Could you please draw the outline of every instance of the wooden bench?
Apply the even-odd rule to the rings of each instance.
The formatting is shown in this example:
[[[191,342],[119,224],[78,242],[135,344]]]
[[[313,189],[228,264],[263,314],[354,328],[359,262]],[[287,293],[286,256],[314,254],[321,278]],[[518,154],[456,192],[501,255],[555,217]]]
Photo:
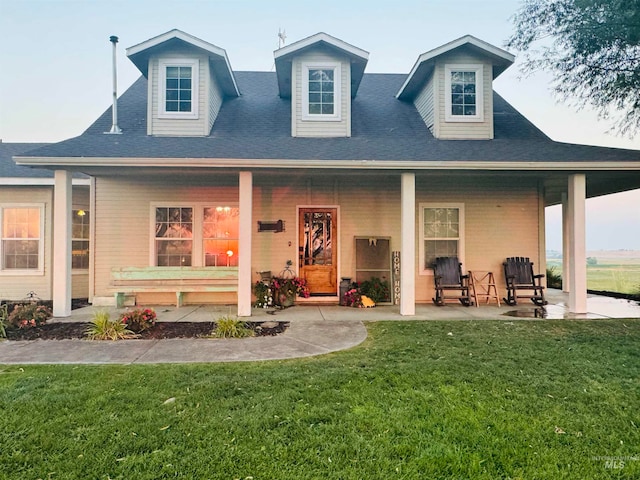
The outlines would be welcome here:
[[[118,267],[112,269],[110,291],[114,292],[117,307],[121,308],[124,303],[125,293],[151,293],[176,292],[176,307],[183,306],[183,294],[187,292],[238,292],[238,267]]]

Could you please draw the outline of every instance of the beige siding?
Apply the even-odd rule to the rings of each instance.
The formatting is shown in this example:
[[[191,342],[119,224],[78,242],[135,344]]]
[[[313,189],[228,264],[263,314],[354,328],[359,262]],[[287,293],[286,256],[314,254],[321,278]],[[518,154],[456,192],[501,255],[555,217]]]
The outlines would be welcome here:
[[[415,99],[414,104],[426,125],[433,134],[434,132],[435,107],[434,96],[434,77],[431,76],[421,91]]]
[[[44,247],[43,272],[25,275],[15,274],[9,271],[0,272],[0,299],[15,300],[20,300],[25,298],[29,292],[33,292],[43,300],[50,300],[52,296],[51,280],[52,264],[51,255],[53,187],[1,187],[0,192],[0,205],[24,203],[44,204],[44,219],[43,234]]]
[[[346,57],[330,55],[322,52],[311,52],[296,58],[292,64],[293,71],[292,100],[293,116],[292,135],[299,137],[349,137],[351,133],[351,126],[350,115],[351,111],[350,74],[350,62]],[[302,119],[302,87],[304,80],[302,73],[303,69],[302,62],[340,62],[341,68],[341,121],[311,121]]]
[[[149,125],[148,132],[153,135],[190,136],[204,136],[209,134],[210,128],[208,117],[209,117],[210,109],[206,102],[207,93],[209,89],[209,64],[207,56],[194,56],[193,51],[179,49],[165,52],[161,57],[157,56],[151,56],[149,69],[151,82],[150,114],[148,119]],[[181,58],[181,57],[190,59],[197,58],[199,62],[198,97],[198,109],[199,115],[197,119],[172,119],[158,118],[160,94],[158,89],[163,88],[159,83],[159,61],[164,58]]]
[[[283,269],[287,260],[292,260],[297,271],[298,223],[298,207],[307,206],[339,207],[338,227],[339,257],[338,277],[346,276],[355,277],[355,236],[392,237],[391,248],[396,250],[400,249],[399,197],[400,199],[399,178],[377,179],[370,178],[363,180],[356,176],[348,176],[324,180],[316,178],[304,180],[271,178],[257,181],[254,190],[254,222],[261,220],[284,220],[286,224],[286,232],[275,234],[268,232],[255,234],[252,253],[252,272],[269,270],[277,274]]]
[[[128,266],[143,267],[151,265],[152,231],[152,203],[170,206],[188,206],[198,203],[215,205],[221,203],[237,204],[238,200],[237,176],[224,179],[214,180],[209,183],[206,178],[190,179],[173,178],[169,188],[167,182],[135,179],[129,180],[118,178],[101,177],[96,180],[95,245],[95,297],[106,297],[112,295],[109,289],[111,267]],[[168,295],[168,302],[175,301],[175,295]]]
[[[459,53],[445,56],[438,60],[434,73],[436,77],[438,110],[437,123],[437,137],[441,139],[493,139],[493,106],[492,83],[492,63],[475,56]],[[479,64],[483,64],[483,102],[484,122],[458,122],[445,120],[445,65],[460,64]]]
[[[539,256],[539,213],[538,190],[536,182],[528,182],[512,178],[506,178],[500,181],[490,179],[468,180],[459,179],[449,180],[417,176],[416,203],[463,203],[465,212],[465,255],[463,267],[464,271],[473,270],[493,271],[498,285],[498,291],[502,298],[505,294],[505,284],[502,264],[507,256],[523,256],[530,257],[538,270],[541,264]],[[421,302],[429,302],[434,295],[432,275],[424,274],[416,276],[416,301]],[[419,210],[416,214],[417,230],[417,248],[421,245],[419,218]],[[416,271],[420,268],[416,261]]]

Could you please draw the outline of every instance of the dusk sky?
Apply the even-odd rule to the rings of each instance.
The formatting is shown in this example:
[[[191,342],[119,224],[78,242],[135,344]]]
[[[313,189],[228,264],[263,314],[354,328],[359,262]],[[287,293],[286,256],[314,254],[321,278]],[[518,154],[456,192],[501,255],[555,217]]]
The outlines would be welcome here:
[[[407,0],[395,3],[372,0],[335,1],[193,0],[172,1],[156,0],[0,0],[0,31],[4,34],[0,49],[0,138],[4,142],[55,142],[79,135],[111,104],[112,80],[110,35],[118,35],[118,90],[121,95],[141,74],[126,57],[125,49],[174,28],[180,29],[226,50],[233,70],[269,71],[273,69],[273,52],[278,46],[278,30],[285,30],[288,44],[322,31],[370,52],[367,73],[408,73],[420,54],[466,34],[470,34],[501,48],[513,30],[511,18],[521,3],[516,0]],[[640,149],[640,131],[634,140],[607,134],[612,125],[598,119],[593,111],[576,112],[572,108],[557,103],[549,89],[550,76],[544,72],[523,79],[517,62],[494,82],[495,90],[549,136],[557,141],[624,148]],[[587,201],[587,249],[640,249],[640,190]],[[547,249],[561,249],[560,208],[547,208]]]

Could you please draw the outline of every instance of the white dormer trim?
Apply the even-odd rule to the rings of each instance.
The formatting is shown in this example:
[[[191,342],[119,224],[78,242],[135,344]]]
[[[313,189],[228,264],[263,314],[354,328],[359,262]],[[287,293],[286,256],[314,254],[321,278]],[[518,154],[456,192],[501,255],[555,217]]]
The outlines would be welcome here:
[[[418,58],[407,78],[395,97],[402,100],[412,100],[426,80],[432,73],[436,58],[448,53],[456,49],[466,45],[479,50],[481,55],[489,57],[494,66],[493,71],[493,77],[494,79],[507,68],[515,62],[515,56],[508,52],[479,39],[471,35],[466,35],[422,54]]]
[[[483,83],[484,70],[482,64],[445,64],[444,70],[445,74],[445,91],[444,89],[445,119],[446,122],[484,122],[484,81]],[[452,112],[452,96],[451,79],[453,71],[475,72],[475,103],[476,115],[457,115]]]
[[[302,72],[302,83],[301,87],[302,93],[302,114],[301,119],[304,121],[342,121],[342,100],[341,96],[342,86],[341,81],[342,75],[340,62],[301,62]],[[333,70],[334,74],[333,96],[334,114],[312,114],[309,110],[309,71],[317,69]]]
[[[225,95],[236,97],[240,96],[240,91],[237,85],[230,62],[228,58],[225,50],[212,44],[177,29],[174,29],[126,49],[126,55],[134,64],[138,68],[145,78],[148,78],[149,72],[149,59],[153,52],[157,54],[159,49],[163,48],[163,44],[177,40],[202,51],[209,57],[210,62],[215,63],[215,68],[220,76],[221,82]]]
[[[161,58],[158,62],[158,118],[171,119],[199,119],[199,105],[200,101],[199,92],[199,85],[200,81],[199,70],[199,63],[198,59],[177,58]],[[191,67],[191,111],[186,112],[174,111],[166,111],[166,71],[168,67]]]
[[[274,58],[277,60],[282,57],[299,51],[303,49],[311,46],[319,42],[325,42],[333,47],[343,51],[349,55],[359,57],[367,62],[369,53],[361,49],[334,37],[323,32],[311,36],[283,47],[274,52]]]

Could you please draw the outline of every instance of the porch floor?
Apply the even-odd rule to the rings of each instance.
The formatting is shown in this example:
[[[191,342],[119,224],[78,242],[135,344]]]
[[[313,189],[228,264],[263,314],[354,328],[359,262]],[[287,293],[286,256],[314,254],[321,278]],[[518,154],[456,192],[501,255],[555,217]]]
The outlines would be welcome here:
[[[545,294],[549,304],[543,308],[535,306],[532,302],[523,300],[516,306],[489,304],[482,303],[479,307],[467,307],[452,303],[439,307],[430,303],[416,305],[415,316],[401,316],[399,306],[381,305],[367,309],[350,308],[336,305],[305,304],[303,299],[291,308],[274,310],[253,308],[251,317],[246,318],[251,321],[266,321],[270,320],[283,321],[327,320],[334,321],[431,320],[533,319],[537,318],[556,319],[595,319],[618,318],[640,318],[640,306],[638,302],[596,295],[588,295],[587,304],[588,313],[582,314],[570,313],[568,307],[569,295],[557,289],[548,289]],[[188,305],[178,308],[169,305],[155,307],[159,321],[180,322],[212,321],[223,316],[236,316],[236,305]],[[90,320],[95,310],[108,310],[115,318],[123,309],[90,306],[72,311],[71,317],[55,318],[50,322],[84,322]]]

